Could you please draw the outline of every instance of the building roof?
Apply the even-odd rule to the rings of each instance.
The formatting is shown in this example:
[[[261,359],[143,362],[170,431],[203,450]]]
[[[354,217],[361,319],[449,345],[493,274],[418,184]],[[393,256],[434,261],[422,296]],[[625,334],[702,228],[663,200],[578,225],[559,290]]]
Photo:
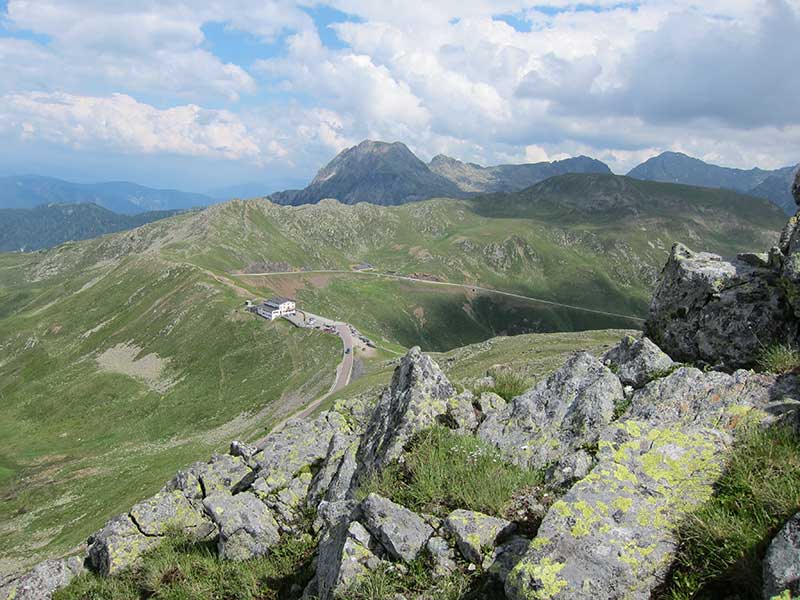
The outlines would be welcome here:
[[[294,300],[285,297],[279,296],[274,296],[265,301],[263,305],[278,307],[282,304],[288,302],[294,302]]]

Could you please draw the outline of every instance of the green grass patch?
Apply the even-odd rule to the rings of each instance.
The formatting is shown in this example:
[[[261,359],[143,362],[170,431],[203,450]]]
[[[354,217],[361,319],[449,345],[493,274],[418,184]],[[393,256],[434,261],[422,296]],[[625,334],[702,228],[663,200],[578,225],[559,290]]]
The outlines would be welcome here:
[[[478,397],[485,392],[491,392],[495,393],[507,401],[511,401],[514,398],[522,394],[530,388],[530,383],[528,379],[515,371],[503,368],[505,369],[494,369],[490,374],[494,381],[493,385],[478,386],[473,390],[473,394]]]
[[[539,485],[543,480],[543,473],[522,468],[505,461],[498,450],[474,436],[457,434],[443,427],[436,427],[420,432],[412,440],[403,463],[393,463],[371,477],[358,491],[361,498],[375,492],[417,512],[425,512],[445,516],[457,507],[493,515],[501,515],[515,492],[523,487]]]
[[[757,360],[757,366],[761,371],[782,374],[794,371],[800,370],[800,349],[788,344],[777,344],[764,349]]]
[[[762,559],[771,539],[789,518],[800,509],[800,438],[789,429],[775,428],[770,430],[748,429],[742,433],[725,473],[719,482],[714,497],[688,518],[679,531],[681,544],[671,580],[661,597],[666,600],[712,599],[717,598],[760,599],[762,584]]]
[[[217,600],[276,600],[294,597],[292,587],[297,584],[302,588],[312,575],[311,562],[316,545],[315,539],[308,535],[286,537],[267,557],[241,562],[219,560],[213,542],[196,543],[179,536],[170,537],[160,546],[144,556],[140,566],[113,577],[104,578],[94,574],[85,574],[75,580],[66,588],[55,593],[54,600],[128,600],[151,597],[175,600],[194,600],[198,599]]]
[[[411,563],[405,573],[391,566],[384,566],[368,573],[337,595],[337,600],[394,600],[399,597],[409,600],[425,600],[434,598],[438,600],[460,600],[470,597],[469,591],[476,585],[477,576],[464,573],[458,570],[446,576],[435,576],[432,567],[424,557]]]

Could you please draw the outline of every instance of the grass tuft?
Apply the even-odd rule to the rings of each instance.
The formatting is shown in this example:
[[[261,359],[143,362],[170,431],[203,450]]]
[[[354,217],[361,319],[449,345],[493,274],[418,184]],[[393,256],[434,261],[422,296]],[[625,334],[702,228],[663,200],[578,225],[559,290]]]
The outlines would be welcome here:
[[[524,377],[509,369],[496,369],[490,374],[494,381],[494,385],[490,386],[486,385],[477,387],[473,390],[473,394],[478,397],[485,392],[494,392],[505,400],[509,401],[525,392],[529,389],[529,381]]]
[[[523,487],[540,485],[543,480],[543,473],[521,468],[506,461],[498,450],[474,436],[457,434],[443,427],[435,427],[418,433],[412,441],[402,463],[393,463],[371,477],[358,491],[361,499],[373,491],[418,512],[425,512],[445,516],[457,507],[493,515],[501,515],[515,492]]]
[[[308,535],[285,538],[267,557],[241,562],[226,561],[218,558],[214,543],[192,541],[180,536],[171,536],[159,547],[145,554],[139,566],[112,577],[103,577],[90,573],[78,577],[67,587],[53,594],[54,600],[128,600],[142,598],[168,598],[172,600],[219,599],[254,600],[280,600],[292,597],[291,590],[294,584],[304,585],[312,574],[310,565],[316,545],[315,539]]]
[[[800,349],[788,344],[775,344],[763,350],[757,360],[757,366],[761,371],[782,374],[800,370]]]
[[[383,566],[366,574],[337,596],[337,600],[394,600],[400,597],[410,600],[427,600],[433,598],[440,600],[462,600],[470,596],[468,592],[481,583],[477,574],[470,575],[459,570],[445,576],[434,575],[434,570],[428,559],[421,557],[410,564],[404,573],[392,565]]]
[[[775,428],[767,430],[748,429],[741,434],[726,470],[718,484],[714,497],[688,518],[679,530],[680,548],[670,582],[661,596],[664,600],[710,599],[717,598],[760,599],[762,582],[761,562],[771,539],[789,518],[800,509],[800,438],[789,428]]]

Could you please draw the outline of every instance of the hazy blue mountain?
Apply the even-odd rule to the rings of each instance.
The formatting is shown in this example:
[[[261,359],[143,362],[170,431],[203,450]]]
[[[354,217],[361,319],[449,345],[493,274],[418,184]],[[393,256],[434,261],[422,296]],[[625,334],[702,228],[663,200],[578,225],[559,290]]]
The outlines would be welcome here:
[[[789,192],[795,167],[791,166],[775,170],[766,170],[758,168],[747,170],[717,166],[678,152],[666,152],[649,159],[631,170],[628,175],[636,179],[729,189],[768,199],[792,215],[797,210]]]
[[[238,184],[214,189],[209,191],[208,194],[211,198],[222,201],[233,199],[235,198],[246,199],[265,196],[270,188],[269,184],[254,182],[250,183]]]
[[[485,167],[474,163],[466,163],[444,155],[436,155],[429,164],[430,169],[452,181],[464,192],[482,193],[519,191],[551,177],[571,173],[585,173],[612,174],[610,168],[600,161],[584,156],[575,157],[559,161],[522,164],[510,164]]]
[[[0,252],[17,251],[28,251],[51,247],[70,240],[83,240],[114,232],[135,228],[143,224],[171,216],[180,211],[154,211],[133,215],[120,215],[94,204],[47,204],[28,209],[0,209]]]
[[[89,184],[81,184],[69,182],[54,178],[32,175],[0,177],[0,208],[19,208],[24,209],[53,203],[64,204],[93,203],[117,213],[132,215],[155,210],[169,210],[184,209],[211,204],[216,201],[205,195],[169,189],[155,189],[128,182],[109,182]]]

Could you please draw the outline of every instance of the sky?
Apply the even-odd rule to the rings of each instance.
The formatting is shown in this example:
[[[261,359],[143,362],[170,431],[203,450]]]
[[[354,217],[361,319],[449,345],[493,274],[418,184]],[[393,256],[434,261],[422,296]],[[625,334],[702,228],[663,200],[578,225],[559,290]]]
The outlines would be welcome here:
[[[33,173],[80,181],[130,180],[147,185],[204,191],[257,182],[266,192],[305,185],[334,154],[365,139],[405,142],[424,161],[439,153],[482,164],[534,162],[584,154],[603,160],[620,174],[663,150],[680,151],[724,166],[776,168],[800,162],[800,0],[601,0],[576,3],[570,0],[301,0],[0,0],[0,175]]]

